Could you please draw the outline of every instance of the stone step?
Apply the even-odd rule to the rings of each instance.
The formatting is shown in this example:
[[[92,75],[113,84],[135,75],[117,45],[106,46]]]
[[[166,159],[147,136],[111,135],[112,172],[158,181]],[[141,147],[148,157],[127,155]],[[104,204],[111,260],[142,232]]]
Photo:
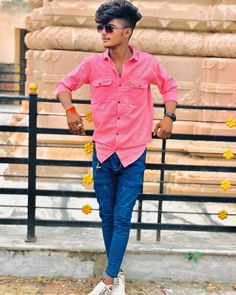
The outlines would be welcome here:
[[[142,280],[147,281],[151,280],[157,282],[163,280],[189,282],[235,283],[236,272],[235,263],[236,265],[235,235],[228,233],[211,233],[162,231],[162,237],[160,242],[155,241],[155,231],[142,231],[142,241],[136,241],[136,232],[132,230],[125,258],[122,267],[124,269],[127,280]],[[106,258],[100,229],[66,228],[56,228],[40,227],[36,228],[37,239],[35,243],[25,243],[26,233],[26,228],[23,226],[6,226],[1,225],[0,229],[2,233],[0,237],[0,276],[8,275],[34,277],[45,277],[70,276],[74,278],[84,279],[93,276],[101,277],[106,266]],[[201,254],[196,263],[187,260],[183,255],[187,253],[195,253],[197,252]]]

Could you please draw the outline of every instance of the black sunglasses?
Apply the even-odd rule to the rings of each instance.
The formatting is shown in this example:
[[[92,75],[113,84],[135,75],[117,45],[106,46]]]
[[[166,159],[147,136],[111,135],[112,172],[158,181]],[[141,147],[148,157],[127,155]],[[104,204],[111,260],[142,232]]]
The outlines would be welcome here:
[[[124,29],[129,27],[119,27],[121,28],[114,26],[116,25],[110,24],[100,24],[98,25],[97,26],[97,32],[100,33],[104,30],[102,29],[105,29],[105,32],[108,33],[113,33],[114,30],[119,29]]]

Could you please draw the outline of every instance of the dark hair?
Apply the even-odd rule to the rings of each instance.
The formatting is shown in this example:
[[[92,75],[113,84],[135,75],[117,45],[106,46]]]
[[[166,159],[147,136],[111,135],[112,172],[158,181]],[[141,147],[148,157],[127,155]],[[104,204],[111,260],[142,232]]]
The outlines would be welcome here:
[[[141,12],[140,14],[137,7],[136,7],[130,2],[126,0],[112,0],[100,5],[100,6],[96,12],[95,17],[95,21],[98,23],[106,24],[107,23],[113,19],[116,18],[124,20],[127,24],[127,25],[133,29],[135,28],[136,24],[142,17]]]

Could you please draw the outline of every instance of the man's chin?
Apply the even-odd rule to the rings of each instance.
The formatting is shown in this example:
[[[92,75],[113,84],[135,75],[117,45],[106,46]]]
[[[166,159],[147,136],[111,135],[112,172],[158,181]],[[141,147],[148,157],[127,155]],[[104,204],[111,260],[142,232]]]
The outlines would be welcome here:
[[[103,43],[104,48],[108,49],[113,47],[112,46],[104,43],[104,45]]]

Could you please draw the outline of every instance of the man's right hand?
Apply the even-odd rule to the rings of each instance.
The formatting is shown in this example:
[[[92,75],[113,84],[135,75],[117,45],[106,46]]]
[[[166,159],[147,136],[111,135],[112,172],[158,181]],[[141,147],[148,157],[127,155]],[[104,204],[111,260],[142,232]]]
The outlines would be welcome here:
[[[75,134],[76,135],[85,135],[85,130],[84,128],[82,119],[79,114],[75,111],[76,112],[70,112],[70,111],[66,113],[67,119],[68,127],[71,133]]]

